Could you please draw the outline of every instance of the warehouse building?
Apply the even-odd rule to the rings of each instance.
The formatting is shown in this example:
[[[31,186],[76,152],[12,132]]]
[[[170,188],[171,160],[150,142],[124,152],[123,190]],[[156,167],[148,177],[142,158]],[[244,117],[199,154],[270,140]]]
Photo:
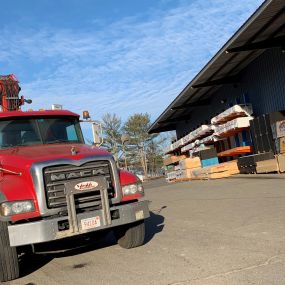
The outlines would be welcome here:
[[[211,126],[221,115],[225,114],[235,106],[250,106],[251,110],[250,114],[245,115],[245,110],[242,117],[247,116],[251,119],[275,112],[285,110],[285,0],[266,0],[229,40],[184,89],[156,120],[149,129],[149,133],[155,133],[176,130],[177,142],[170,146],[172,151],[178,151],[178,155],[183,155],[183,148],[188,144],[187,150],[193,148],[194,144],[195,132],[203,130],[203,126]],[[240,132],[233,132],[224,136],[222,145],[218,143],[214,145],[217,151],[221,153],[219,163],[234,159],[246,154],[251,154],[272,151],[276,154],[275,146],[256,149],[256,143],[261,139],[253,137],[253,125],[250,130],[248,120],[248,129],[240,126]],[[253,145],[243,153],[233,152],[226,158],[222,155],[223,151],[227,151],[232,148]],[[285,119],[285,111],[280,114],[275,115],[275,121]],[[218,123],[227,121],[221,119]],[[171,153],[169,148],[165,153]]]
[[[243,103],[251,103],[253,108],[254,115],[258,115],[280,110],[285,110],[285,0],[267,0],[263,4],[233,36],[199,73],[185,88],[166,109],[152,125],[149,132],[153,133],[176,130],[178,138],[193,130],[203,123],[209,123],[212,117],[233,105]]]

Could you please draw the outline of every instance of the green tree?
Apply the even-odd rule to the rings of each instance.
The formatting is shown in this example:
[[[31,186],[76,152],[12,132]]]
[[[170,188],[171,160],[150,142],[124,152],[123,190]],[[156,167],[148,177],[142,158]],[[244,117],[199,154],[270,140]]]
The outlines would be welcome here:
[[[142,167],[145,175],[146,177],[148,172],[147,154],[147,150],[150,143],[156,135],[152,135],[148,134],[148,130],[151,126],[150,115],[147,113],[136,113],[128,118],[124,125],[124,131],[130,136],[129,145],[132,145],[132,154],[129,154],[134,157],[135,152],[137,153]]]
[[[104,144],[112,154],[113,154],[116,161],[118,164],[119,151],[120,153],[121,147],[122,123],[121,118],[119,117],[115,114],[106,113],[102,118],[102,127],[104,135]]]

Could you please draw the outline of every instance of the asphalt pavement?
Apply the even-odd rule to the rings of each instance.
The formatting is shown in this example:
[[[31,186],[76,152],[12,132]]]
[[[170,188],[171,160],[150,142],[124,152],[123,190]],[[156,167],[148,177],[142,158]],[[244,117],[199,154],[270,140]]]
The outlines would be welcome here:
[[[181,285],[250,284],[279,285],[285,284],[285,198],[284,175],[237,176],[233,178],[213,181],[199,181],[174,184],[166,184],[163,179],[145,183],[146,191],[146,199],[150,200],[151,217],[146,221],[147,236],[144,246],[130,250],[122,249],[116,244],[112,234],[97,242],[92,239],[66,241],[51,245],[47,252],[29,256],[23,256],[21,263],[21,278],[5,284],[17,285],[90,284],[130,284]]]

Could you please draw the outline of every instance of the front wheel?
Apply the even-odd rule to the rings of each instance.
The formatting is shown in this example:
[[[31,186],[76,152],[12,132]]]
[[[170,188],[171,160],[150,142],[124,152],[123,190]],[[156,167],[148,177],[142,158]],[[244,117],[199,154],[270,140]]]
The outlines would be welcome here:
[[[10,246],[8,230],[8,223],[6,222],[0,222],[0,281],[4,281],[3,282],[15,279],[19,277],[19,264],[17,252],[16,248]]]
[[[114,229],[114,234],[117,241],[120,246],[127,249],[134,248],[143,245],[145,237],[145,225],[144,220],[138,222],[121,226],[118,227]]]

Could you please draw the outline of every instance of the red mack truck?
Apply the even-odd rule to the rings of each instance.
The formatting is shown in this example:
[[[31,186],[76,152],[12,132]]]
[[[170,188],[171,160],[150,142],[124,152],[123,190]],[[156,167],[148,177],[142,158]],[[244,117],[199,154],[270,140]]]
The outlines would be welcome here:
[[[148,201],[140,200],[144,195],[143,187],[139,179],[131,173],[118,169],[112,155],[100,147],[85,144],[80,125],[79,115],[69,111],[62,110],[21,111],[21,105],[32,102],[19,96],[20,87],[16,78],[12,75],[0,76],[0,219],[0,281],[6,281],[19,278],[19,255],[23,248],[29,247],[34,248],[35,244],[43,243],[98,231],[112,230],[119,245],[124,248],[132,248],[144,244],[145,230],[144,220],[149,217]]]

